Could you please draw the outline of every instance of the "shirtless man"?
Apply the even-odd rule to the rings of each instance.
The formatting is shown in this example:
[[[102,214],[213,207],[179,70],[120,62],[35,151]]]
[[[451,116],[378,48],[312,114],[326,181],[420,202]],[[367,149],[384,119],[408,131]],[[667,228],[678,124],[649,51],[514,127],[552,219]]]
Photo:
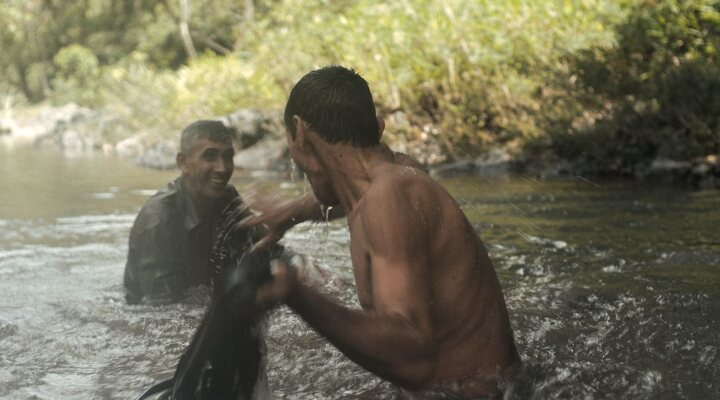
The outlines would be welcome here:
[[[271,232],[257,247],[263,247],[279,239],[287,229],[304,220],[321,218],[318,205],[339,207],[346,213],[350,234],[350,249],[358,296],[362,310],[345,308],[302,282],[295,271],[280,261],[273,261],[273,280],[258,290],[256,301],[260,308],[285,303],[347,356],[366,369],[406,389],[435,391],[465,397],[499,394],[498,381],[509,378],[520,365],[500,284],[486,249],[454,199],[428,175],[379,143],[385,124],[377,115],[367,82],[351,70],[336,65],[311,72],[301,79],[292,90],[284,113],[291,157],[307,175],[314,194],[276,207],[256,201],[263,214],[245,221],[245,225],[266,224]]]

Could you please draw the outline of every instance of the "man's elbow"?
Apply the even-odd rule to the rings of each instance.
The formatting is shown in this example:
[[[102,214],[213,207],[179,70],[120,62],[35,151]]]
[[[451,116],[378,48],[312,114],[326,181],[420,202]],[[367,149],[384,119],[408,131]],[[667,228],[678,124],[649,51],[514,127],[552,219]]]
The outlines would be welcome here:
[[[437,362],[435,345],[429,345],[413,358],[397,364],[394,368],[395,374],[394,379],[391,379],[394,383],[408,390],[418,390],[423,388],[433,382],[435,375],[436,366]]]

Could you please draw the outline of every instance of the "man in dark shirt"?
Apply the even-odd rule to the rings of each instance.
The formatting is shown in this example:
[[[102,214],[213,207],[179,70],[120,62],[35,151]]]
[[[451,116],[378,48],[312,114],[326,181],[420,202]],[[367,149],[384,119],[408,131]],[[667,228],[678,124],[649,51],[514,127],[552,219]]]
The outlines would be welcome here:
[[[137,217],[130,233],[128,256],[124,276],[127,303],[133,304],[144,302],[156,303],[178,300],[188,288],[210,283],[210,255],[215,229],[220,221],[222,211],[238,194],[234,187],[227,184],[234,170],[233,131],[218,121],[201,120],[190,124],[181,132],[181,148],[176,160],[182,175],[148,200]]]

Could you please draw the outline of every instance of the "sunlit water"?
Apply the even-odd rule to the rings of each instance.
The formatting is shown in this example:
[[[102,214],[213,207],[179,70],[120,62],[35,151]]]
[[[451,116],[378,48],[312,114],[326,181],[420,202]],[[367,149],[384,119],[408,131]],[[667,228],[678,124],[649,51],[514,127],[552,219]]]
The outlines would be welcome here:
[[[516,386],[514,398],[613,399],[720,399],[720,194],[716,191],[695,191],[627,182],[589,182],[581,178],[543,183],[521,177],[513,179],[463,178],[442,181],[460,203],[488,247],[503,284],[517,343],[527,367]],[[176,175],[175,171],[159,172],[132,167],[126,161],[104,157],[65,159],[55,153],[0,149],[0,399],[131,399],[156,380],[170,376],[178,358],[203,314],[205,293],[200,292],[182,304],[158,307],[125,305],[121,282],[127,248],[127,237],[135,215],[147,197]],[[399,391],[354,365],[285,308],[271,315],[268,342],[269,386],[277,399],[395,399]],[[341,221],[328,224],[302,225],[287,235],[285,244],[336,271],[341,278],[350,275],[347,231]],[[356,306],[353,287],[339,280],[325,289],[346,304]],[[303,192],[305,183],[276,181],[268,183],[285,197]],[[254,181],[247,176],[233,179],[240,189]]]

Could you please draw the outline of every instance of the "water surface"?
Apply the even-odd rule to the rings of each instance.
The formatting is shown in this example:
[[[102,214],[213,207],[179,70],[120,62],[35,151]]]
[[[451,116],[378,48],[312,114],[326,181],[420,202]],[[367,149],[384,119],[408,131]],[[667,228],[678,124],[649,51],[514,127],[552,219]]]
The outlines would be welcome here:
[[[546,183],[519,176],[513,179],[461,178],[441,181],[456,198],[487,245],[503,285],[519,350],[528,367],[517,385],[514,398],[611,399],[691,399],[720,398],[720,235],[720,197],[718,191],[690,191],[683,188],[625,182],[598,182],[577,178]],[[0,399],[131,399],[156,380],[170,376],[178,358],[202,316],[206,293],[200,291],[182,304],[157,307],[125,305],[121,285],[129,230],[139,208],[150,195],[178,174],[174,171],[154,171],[135,167],[124,160],[101,156],[67,159],[53,152],[0,148],[0,328]],[[270,316],[268,339],[269,386],[277,398],[300,399],[398,398],[396,389],[353,364],[283,307]],[[303,224],[286,236],[284,243],[343,276],[350,275],[349,236],[342,221],[325,224]],[[357,306],[352,285],[331,282],[324,289],[345,304]],[[304,182],[285,182],[277,178],[267,184],[286,197],[306,191]],[[241,190],[256,179],[238,174],[232,181]]]

